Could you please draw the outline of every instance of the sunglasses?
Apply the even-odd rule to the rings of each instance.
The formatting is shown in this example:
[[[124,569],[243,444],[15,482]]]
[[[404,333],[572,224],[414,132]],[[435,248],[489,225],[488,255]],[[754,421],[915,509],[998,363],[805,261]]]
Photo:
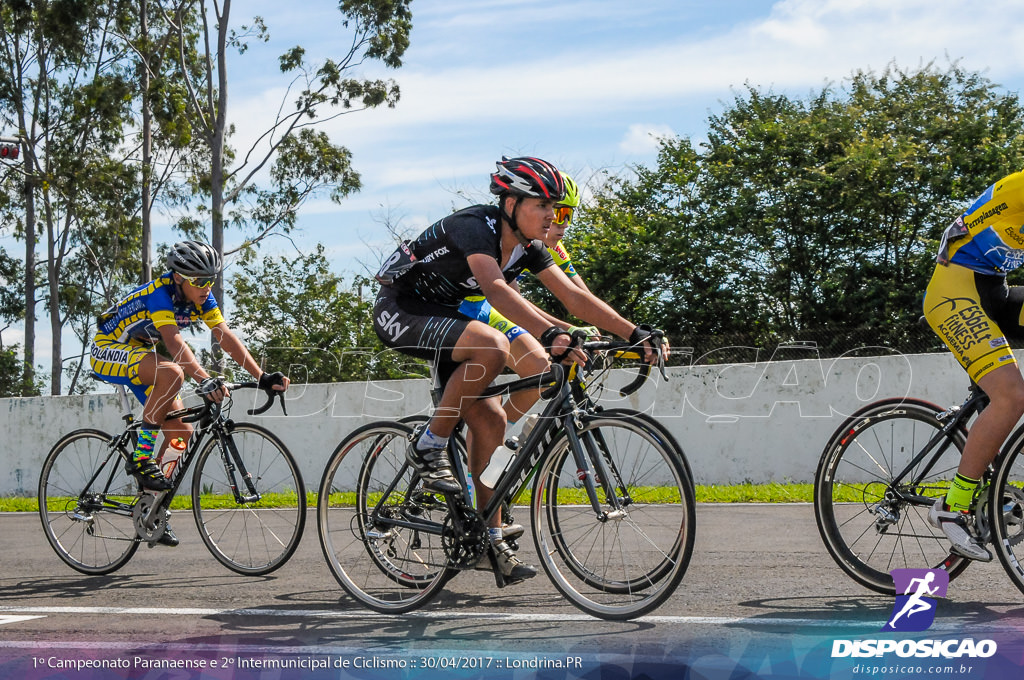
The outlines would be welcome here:
[[[203,288],[210,288],[214,285],[215,279],[206,277],[183,277],[182,278],[194,287],[202,289]]]
[[[574,208],[567,206],[555,206],[554,211],[554,223],[559,224],[567,224],[571,222],[574,211]]]

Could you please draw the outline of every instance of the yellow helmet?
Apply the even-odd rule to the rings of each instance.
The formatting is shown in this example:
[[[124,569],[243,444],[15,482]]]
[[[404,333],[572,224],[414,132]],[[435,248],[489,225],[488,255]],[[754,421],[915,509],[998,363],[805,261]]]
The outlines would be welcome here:
[[[578,188],[576,184],[565,172],[559,171],[565,185],[565,197],[555,205],[566,206],[573,208],[579,207],[580,203]]]

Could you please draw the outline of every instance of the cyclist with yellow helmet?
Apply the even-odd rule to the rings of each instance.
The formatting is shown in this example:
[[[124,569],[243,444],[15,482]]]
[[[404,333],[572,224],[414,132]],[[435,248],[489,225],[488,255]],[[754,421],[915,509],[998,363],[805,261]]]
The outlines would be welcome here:
[[[546,356],[540,344],[523,329],[510,321],[492,307],[482,294],[466,297],[458,310],[468,316],[483,322],[505,334],[511,345],[509,367],[521,376],[534,375],[544,371],[548,365]],[[571,223],[575,211],[580,205],[579,188],[566,172],[559,171],[565,185],[565,197],[554,206],[555,216],[548,231],[542,239],[555,264],[583,291],[591,292],[573,265],[571,258],[562,241],[566,229]],[[538,398],[539,394],[531,391],[520,391],[510,397],[504,408],[508,422],[513,424],[523,417]],[[582,329],[595,336],[600,333],[594,326],[576,327],[541,310],[537,310],[555,326],[571,332]],[[518,279],[512,285],[518,290]]]

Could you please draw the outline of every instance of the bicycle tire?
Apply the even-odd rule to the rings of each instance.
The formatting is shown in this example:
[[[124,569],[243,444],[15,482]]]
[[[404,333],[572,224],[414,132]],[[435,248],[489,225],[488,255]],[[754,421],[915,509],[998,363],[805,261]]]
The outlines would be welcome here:
[[[576,607],[596,617],[611,620],[628,620],[652,611],[674,593],[692,557],[695,532],[695,498],[686,467],[676,450],[666,445],[659,434],[641,422],[619,416],[607,417],[603,415],[585,416],[579,435],[583,443],[603,440],[602,454],[614,461],[630,501],[622,515],[602,521],[597,518],[585,493],[581,495],[577,467],[565,432],[556,437],[546,451],[535,479],[531,509],[534,542],[542,565],[555,587]],[[609,510],[605,485],[598,483],[598,496],[604,510]]]
[[[198,458],[192,481],[192,502],[194,518],[202,540],[214,557],[232,571],[247,575],[265,575],[283,566],[297,550],[303,531],[306,515],[305,487],[296,461],[281,440],[264,427],[249,423],[235,423],[228,434],[246,471],[250,475],[260,499],[253,502],[238,502],[232,489],[232,482],[224,465],[218,439],[214,437],[207,441]],[[238,490],[243,496],[249,493],[238,469],[234,475]]]
[[[966,569],[970,561],[950,551],[949,542],[941,531],[928,523],[927,516],[931,503],[900,502],[894,506],[896,519],[892,525],[878,525],[873,511],[882,501],[893,477],[905,468],[943,425],[937,417],[944,409],[924,401],[909,399],[889,399],[870,404],[859,410],[838,428],[823,451],[816,471],[813,494],[816,523],[825,547],[842,570],[860,584],[879,593],[894,595],[896,590],[890,571],[897,568],[933,568],[946,570],[951,581]],[[960,428],[951,433],[950,444],[924,478],[900,485],[900,492],[934,499],[944,495],[959,462],[967,432]]]
[[[646,413],[634,409],[619,407],[598,410],[597,414],[606,417],[627,417],[641,422],[646,426],[658,433],[664,444],[676,450],[684,466],[686,474],[692,485],[695,484],[692,470],[683,450],[677,439],[660,421]]]
[[[635,425],[646,430],[662,444],[674,451],[677,458],[683,464],[684,480],[689,486],[691,495],[696,498],[695,487],[689,465],[681,447],[670,432],[653,418],[633,409],[621,408],[613,408],[600,411],[600,415],[605,418],[628,419]],[[565,552],[566,566],[574,571],[578,577],[586,581],[591,587],[605,589],[610,592],[626,593],[630,590],[639,589],[658,581],[673,569],[673,560],[665,559],[645,573],[638,574],[627,582],[613,582],[603,583],[575,560],[569,558],[569,552]],[[604,457],[615,475],[619,476],[615,462],[607,456]],[[667,552],[668,556],[677,554],[680,546],[675,546]],[[679,542],[683,540],[685,534],[681,533],[678,537]],[[556,546],[561,543],[556,536]]]
[[[61,560],[80,573],[91,575],[108,574],[120,568],[132,558],[139,546],[130,508],[138,498],[139,490],[137,482],[124,471],[125,450],[111,451],[111,436],[99,430],[81,429],[68,434],[58,441],[47,455],[41,470],[38,490],[39,514],[47,540]],[[73,516],[79,510],[79,520]],[[89,479],[95,480],[90,487]]]
[[[405,453],[413,428],[401,423],[381,421],[362,426],[346,437],[337,447],[328,462],[319,486],[317,514],[319,536],[322,550],[331,572],[345,591],[365,607],[381,613],[405,613],[421,607],[438,594],[456,571],[448,568],[440,533],[422,532],[388,523],[388,519],[431,522],[441,526],[448,510],[442,497],[423,492],[418,486],[418,478],[405,461]]]
[[[1008,444],[1004,449],[1007,453],[995,460],[995,474],[991,483],[989,496],[985,499],[987,505],[987,520],[992,533],[992,544],[1005,571],[1018,590],[1024,592],[1024,500],[1024,435],[1024,428],[1019,428],[1011,437]],[[999,498],[999,502],[991,501]]]

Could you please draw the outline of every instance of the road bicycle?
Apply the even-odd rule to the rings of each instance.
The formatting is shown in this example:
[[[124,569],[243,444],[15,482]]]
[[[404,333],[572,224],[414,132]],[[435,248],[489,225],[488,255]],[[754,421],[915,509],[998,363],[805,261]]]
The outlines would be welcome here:
[[[989,404],[988,396],[973,382],[963,403],[946,409],[920,399],[885,399],[860,408],[837,429],[823,451],[815,477],[814,504],[818,528],[827,549],[842,569],[856,581],[875,591],[891,595],[896,591],[890,571],[896,568],[933,568],[947,570],[951,581],[969,566],[970,560],[952,552],[943,532],[927,523],[927,513],[938,497],[943,497],[958,466],[971,420]],[[982,542],[991,545],[1014,584],[1024,593],[1024,442],[1024,425],[1013,432],[980,483],[969,514],[972,529]]]
[[[152,548],[164,534],[171,514],[171,503],[193,466],[190,500],[194,518],[203,542],[218,561],[239,574],[266,575],[286,563],[298,546],[305,523],[306,505],[305,487],[296,461],[281,440],[266,428],[250,423],[237,423],[229,417],[233,395],[219,404],[211,402],[171,412],[168,417],[197,425],[170,478],[172,489],[161,492],[145,490],[125,470],[125,463],[131,458],[141,421],[135,419],[124,387],[117,386],[126,429],[114,436],[95,429],[79,429],[61,438],[48,454],[41,470],[38,495],[40,516],[47,540],[62,560],[80,573],[95,575],[110,573],[125,565],[144,542]],[[267,402],[246,412],[253,416],[267,411],[278,396],[284,409],[283,393],[266,390]],[[259,387],[255,382],[224,385],[232,391]]]
[[[321,546],[329,566],[340,585],[363,605],[378,612],[404,613],[425,605],[459,572],[493,561],[486,527],[500,507],[508,509],[528,496],[533,539],[542,566],[557,589],[576,607],[601,619],[631,619],[653,610],[671,595],[683,577],[692,553],[695,530],[695,493],[689,467],[676,441],[660,426],[655,427],[625,409],[596,410],[588,397],[583,374],[556,364],[547,373],[490,387],[480,398],[504,395],[523,389],[543,389],[547,402],[538,420],[495,485],[491,501],[476,510],[466,490],[464,444],[459,436],[451,438],[453,468],[465,492],[447,496],[422,490],[419,478],[405,460],[405,451],[418,432],[410,423],[380,421],[358,428],[339,444],[328,463],[319,487],[317,517]],[[600,341],[582,345],[587,352],[637,350],[627,343]],[[647,364],[628,389],[637,389],[651,369]],[[495,571],[497,585],[504,585],[501,575]]]

